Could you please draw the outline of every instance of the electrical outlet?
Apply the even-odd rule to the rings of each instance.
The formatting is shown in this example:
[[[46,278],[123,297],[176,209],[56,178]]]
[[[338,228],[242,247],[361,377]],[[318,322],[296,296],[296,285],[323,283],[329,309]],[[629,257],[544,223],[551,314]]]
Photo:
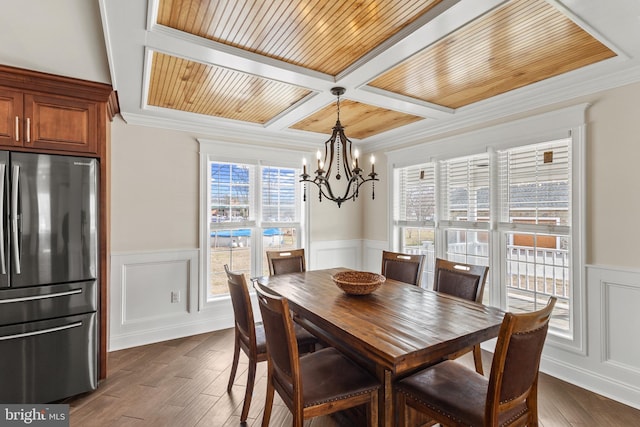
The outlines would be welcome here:
[[[171,303],[179,303],[180,301],[180,291],[172,291],[171,294]]]

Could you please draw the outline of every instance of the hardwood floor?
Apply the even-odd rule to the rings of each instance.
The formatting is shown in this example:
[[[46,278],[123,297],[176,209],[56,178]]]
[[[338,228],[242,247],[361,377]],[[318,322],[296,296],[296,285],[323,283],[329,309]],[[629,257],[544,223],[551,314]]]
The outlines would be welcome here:
[[[75,397],[64,402],[70,404],[70,425],[79,427],[92,426],[204,426],[221,427],[238,425],[246,381],[247,359],[242,353],[232,394],[227,394],[226,389],[232,358],[234,330],[230,329],[108,353],[108,376],[95,392]],[[539,396],[540,425],[544,427],[581,426],[640,426],[640,411],[543,374],[541,374]],[[258,364],[255,387],[247,426],[255,427],[261,424],[266,384],[266,362]],[[291,426],[291,414],[276,394],[270,426]],[[304,426],[323,427],[340,427],[349,425],[345,418],[324,416],[307,421]],[[489,372],[490,354],[484,354],[485,372]],[[473,359],[466,355],[459,360],[473,367]]]

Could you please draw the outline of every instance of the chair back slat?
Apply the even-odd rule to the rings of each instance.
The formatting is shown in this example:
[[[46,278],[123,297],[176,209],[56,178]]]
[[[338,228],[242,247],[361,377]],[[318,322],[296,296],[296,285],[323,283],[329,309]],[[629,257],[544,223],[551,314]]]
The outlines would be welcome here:
[[[488,271],[488,267],[455,262],[437,258],[435,266],[433,290],[459,297],[470,301],[474,301],[480,303],[482,300]]]
[[[269,265],[270,275],[275,275],[306,271],[304,248],[296,249],[284,251],[266,251],[267,259]]]
[[[387,251],[383,251],[382,256],[382,263],[381,274],[387,278],[419,286],[421,281],[425,257],[424,255],[415,255],[399,253]]]
[[[235,323],[241,339],[249,348],[256,348],[256,336],[254,320],[248,288],[244,274],[230,271],[228,265],[225,265],[224,268],[228,278],[227,282],[232,303],[234,314]]]
[[[509,378],[509,381],[503,381],[502,383],[499,401],[502,403],[512,400],[522,395],[527,392],[533,383],[538,372],[539,362],[547,331],[547,325],[536,330],[519,333],[515,333],[511,336],[509,346],[505,360],[503,378]]]
[[[280,391],[286,392],[289,396],[293,396],[295,390],[301,388],[298,361],[299,353],[297,347],[293,321],[291,317],[287,300],[275,294],[271,290],[256,282],[254,286],[256,290],[264,327],[267,345],[267,357],[277,383],[281,387]]]
[[[527,313],[506,313],[499,334],[493,359],[487,394],[486,411],[485,417],[489,424],[496,421],[499,413],[517,405],[527,405],[530,417],[537,419],[536,407],[534,403],[537,392],[538,377],[540,361],[552,311],[558,298],[551,297],[546,307],[535,312]]]

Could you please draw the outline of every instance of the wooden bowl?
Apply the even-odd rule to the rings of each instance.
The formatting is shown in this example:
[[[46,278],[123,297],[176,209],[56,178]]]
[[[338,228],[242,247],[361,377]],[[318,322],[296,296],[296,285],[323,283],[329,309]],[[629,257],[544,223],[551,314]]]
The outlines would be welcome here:
[[[377,289],[386,279],[384,276],[375,273],[358,271],[343,271],[333,275],[332,278],[336,285],[346,293],[350,295],[366,295],[371,293]]]

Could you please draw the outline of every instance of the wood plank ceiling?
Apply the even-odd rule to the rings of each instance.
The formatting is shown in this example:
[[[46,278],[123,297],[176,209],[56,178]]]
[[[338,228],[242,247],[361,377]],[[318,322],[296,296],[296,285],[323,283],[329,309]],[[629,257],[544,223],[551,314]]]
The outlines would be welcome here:
[[[407,57],[389,69],[382,69],[364,85],[379,92],[452,109],[456,109],[613,57],[615,53],[545,0],[510,0]],[[187,33],[244,52],[283,62],[299,69],[330,76],[336,81],[345,72],[357,73],[386,42],[410,30],[445,0],[362,0],[354,1],[306,0],[159,0],[157,24]],[[251,123],[265,125],[304,103],[318,91],[289,82],[265,78],[218,65],[205,64],[154,51],[149,76],[147,101],[149,105]],[[361,139],[422,120],[427,117],[394,110],[384,105],[371,105],[349,99],[348,91],[341,102],[341,121],[350,137]],[[288,127],[309,132],[329,133],[336,120],[336,102],[319,107]]]

